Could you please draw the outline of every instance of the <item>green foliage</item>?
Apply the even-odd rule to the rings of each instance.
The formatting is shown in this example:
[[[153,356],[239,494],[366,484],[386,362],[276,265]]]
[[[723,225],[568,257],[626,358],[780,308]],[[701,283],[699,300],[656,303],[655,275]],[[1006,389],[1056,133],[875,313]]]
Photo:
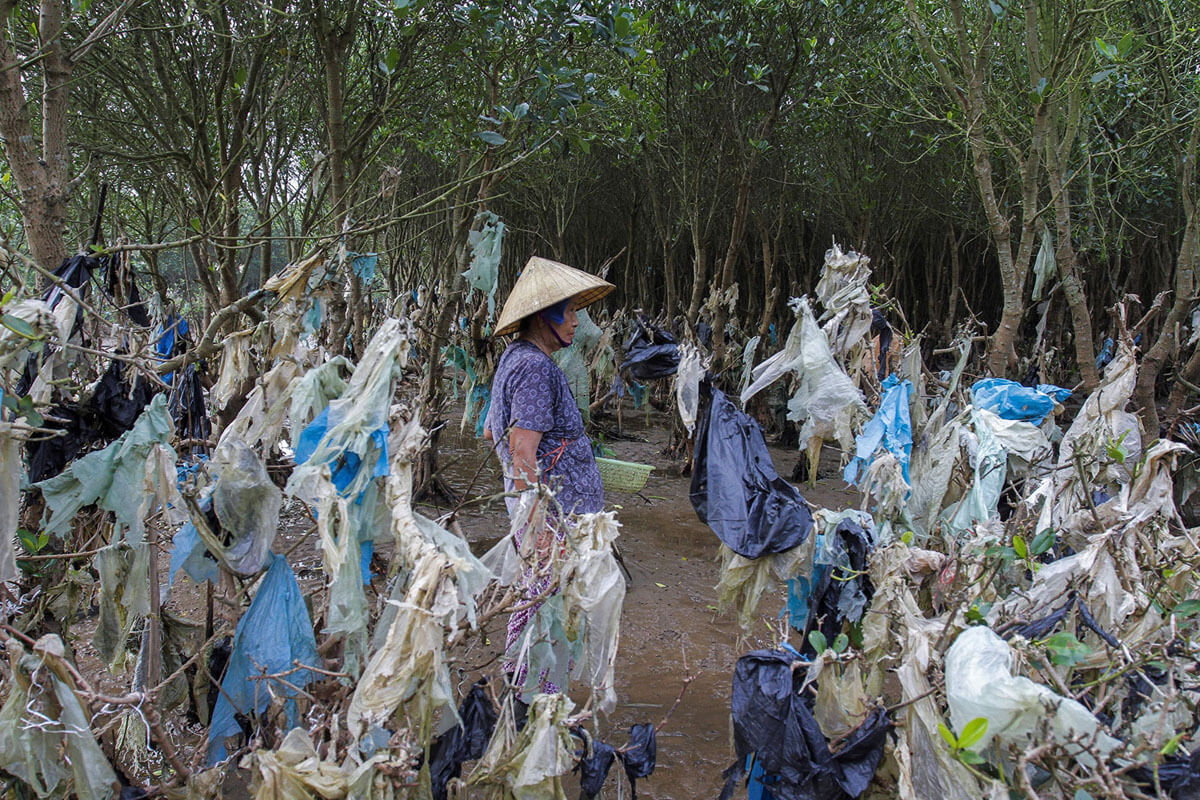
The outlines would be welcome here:
[[[1073,666],[1086,659],[1092,652],[1092,648],[1085,643],[1079,641],[1072,633],[1064,631],[1052,635],[1040,643],[1050,652],[1050,659],[1053,664],[1061,666]]]
[[[956,759],[968,765],[976,765],[984,763],[983,756],[970,749],[976,744],[980,742],[986,734],[988,727],[988,719],[980,717],[973,719],[965,725],[961,736],[956,736],[944,722],[939,722],[938,731]]]

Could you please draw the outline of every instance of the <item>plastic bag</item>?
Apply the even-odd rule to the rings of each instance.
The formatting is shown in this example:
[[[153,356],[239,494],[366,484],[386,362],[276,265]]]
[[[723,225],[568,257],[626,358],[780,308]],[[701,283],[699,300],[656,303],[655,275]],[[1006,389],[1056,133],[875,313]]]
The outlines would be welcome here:
[[[720,390],[712,388],[710,401],[701,411],[695,443],[693,472],[690,490],[691,501],[700,519],[708,524],[722,541],[738,554],[752,559],[790,549],[804,540],[812,529],[812,516],[807,503],[796,488],[781,478],[775,470],[760,428],[755,421],[735,407]]]
[[[678,413],[689,437],[694,433],[700,400],[700,383],[707,369],[701,357],[700,350],[685,342],[680,348],[680,360],[675,379],[675,390]]]
[[[313,680],[315,673],[304,669],[293,671],[294,665],[320,666],[312,623],[294,573],[283,556],[275,554],[250,606],[239,622],[234,635],[233,648],[215,708],[209,734],[210,745],[208,763],[213,765],[225,758],[225,739],[242,731],[234,715],[251,716],[266,709],[272,694],[287,696],[289,725],[295,722],[294,690],[283,683],[268,685],[268,681],[252,680],[255,675],[288,672],[287,682],[301,688]]]
[[[50,533],[64,534],[76,513],[84,507],[93,503],[115,513],[118,524],[125,529],[128,540],[135,544],[143,541],[147,466],[153,450],[158,446],[165,448],[173,464],[176,456],[167,443],[175,436],[175,426],[166,409],[166,396],[161,394],[156,396],[139,418],[132,429],[103,450],[92,452],[78,459],[59,475],[36,484],[41,489],[50,516],[44,527]],[[176,493],[174,469],[167,486],[158,488],[163,491]]]
[[[235,573],[246,577],[258,574],[265,567],[278,527],[283,494],[272,480],[260,457],[242,441],[230,441],[218,447],[210,463],[210,472],[217,478],[212,494],[212,502],[223,532],[232,539],[222,553],[224,560]]]
[[[481,680],[475,683],[459,707],[459,724],[435,740],[430,750],[429,765],[433,800],[446,800],[446,787],[449,781],[460,776],[463,761],[479,759],[484,753],[490,740],[498,718],[498,714],[486,691],[486,682]]]
[[[17,531],[20,503],[20,489],[23,469],[21,459],[20,441],[12,434],[10,426],[5,423],[0,423],[0,584],[16,580],[19,574],[14,555],[13,542]]]
[[[1047,415],[1053,412],[1056,404],[1055,397],[1035,389],[1009,380],[997,378],[987,378],[977,381],[971,388],[972,400],[975,407],[993,412],[1002,419],[1027,421],[1040,425]]]
[[[505,226],[496,214],[485,210],[476,216],[476,222],[482,221],[481,229],[469,231],[468,243],[472,250],[472,259],[469,269],[462,273],[472,290],[481,292],[487,296],[489,320],[495,314],[495,296],[498,280],[498,272]]]
[[[905,481],[910,483],[909,464],[913,443],[912,424],[910,414],[910,407],[913,385],[909,380],[900,381],[893,375],[885,380],[882,387],[883,393],[878,410],[856,438],[855,457],[844,467],[843,478],[849,485],[856,485],[860,470],[871,462],[878,450],[882,447],[893,454],[900,463]]]
[[[816,721],[811,708],[811,697],[799,691],[805,677],[804,670],[793,670],[796,655],[782,650],[756,650],[738,660],[733,679],[732,710],[736,759],[725,773],[726,781],[720,800],[731,799],[737,782],[746,772],[747,757],[753,753],[767,777],[779,781],[768,785],[779,798],[804,798],[814,800],[841,800],[846,797],[856,798],[865,792],[883,759],[887,735],[892,725],[883,709],[877,709],[844,741],[836,754],[830,752],[827,740]]]
[[[1018,747],[1028,746],[1039,735],[1044,720],[1052,737],[1062,740],[1084,767],[1095,767],[1095,759],[1083,748],[1068,743],[1069,738],[1083,736],[1091,738],[1097,750],[1106,755],[1119,745],[1119,741],[1100,730],[1099,721],[1081,703],[1057,694],[1047,687],[1011,673],[1013,656],[1010,646],[986,626],[974,626],[962,631],[948,650],[945,662],[946,688],[951,720],[956,731],[961,734],[967,724],[978,717],[987,718],[988,726],[977,746],[982,751],[995,738]]]
[[[623,369],[627,370],[632,378],[637,381],[644,381],[667,377],[675,373],[680,359],[680,352],[674,336],[664,330],[637,320],[633,332],[624,344],[624,354]]]

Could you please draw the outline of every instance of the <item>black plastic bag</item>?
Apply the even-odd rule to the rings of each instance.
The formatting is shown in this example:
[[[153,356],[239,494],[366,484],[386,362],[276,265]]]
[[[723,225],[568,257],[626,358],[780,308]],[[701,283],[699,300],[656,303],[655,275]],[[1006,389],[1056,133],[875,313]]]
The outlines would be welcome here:
[[[581,789],[585,800],[591,800],[600,794],[609,772],[616,758],[616,751],[612,746],[602,742],[593,740],[591,744],[592,756],[582,755],[576,767],[581,776]]]
[[[628,371],[632,378],[638,381],[650,380],[667,377],[676,373],[680,358],[678,346],[675,339],[669,332],[639,321],[624,346],[624,356],[622,368]]]
[[[626,775],[630,782],[633,800],[637,798],[636,785],[637,779],[647,777],[653,773],[656,765],[656,732],[654,726],[650,724],[635,724],[630,730],[630,742],[625,751],[619,754],[624,766]]]
[[[429,769],[431,779],[432,797],[436,800],[444,800],[447,796],[447,785],[451,780],[460,776],[463,761],[481,758],[490,740],[498,717],[497,712],[485,690],[486,682],[481,680],[475,683],[459,708],[460,724],[435,740],[430,751]]]
[[[804,541],[812,529],[813,519],[807,503],[797,488],[780,477],[775,470],[761,430],[756,422],[740,410],[718,389],[702,383],[702,402],[697,424],[690,497],[700,520],[708,524],[722,541],[738,554],[751,559],[788,550]],[[710,402],[703,401],[705,393],[710,395]]]
[[[746,775],[747,756],[754,754],[770,784],[770,792],[779,800],[840,800],[860,797],[870,784],[883,758],[887,734],[893,726],[884,709],[876,709],[850,734],[836,754],[830,752],[827,741],[812,713],[812,692],[802,696],[799,690],[804,680],[804,670],[792,670],[795,655],[781,650],[758,650],[740,658],[735,669],[732,703],[736,760],[725,773],[726,782],[720,798],[727,800],[732,796],[738,780]]]

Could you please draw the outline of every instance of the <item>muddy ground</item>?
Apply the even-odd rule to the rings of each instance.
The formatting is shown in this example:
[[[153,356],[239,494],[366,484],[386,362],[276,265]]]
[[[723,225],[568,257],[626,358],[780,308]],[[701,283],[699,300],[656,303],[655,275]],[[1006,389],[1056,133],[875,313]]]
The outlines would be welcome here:
[[[732,761],[729,709],[732,675],[737,658],[750,650],[774,643],[783,593],[764,594],[759,623],[749,638],[742,638],[733,614],[717,615],[714,587],[719,578],[719,541],[708,526],[699,521],[688,496],[690,478],[680,475],[681,462],[665,456],[671,422],[666,412],[632,413],[625,409],[620,432],[628,438],[605,437],[618,459],[656,465],[641,495],[608,493],[607,504],[617,509],[622,528],[618,544],[633,581],[627,585],[616,670],[618,707],[610,719],[601,721],[601,735],[617,747],[626,742],[629,725],[640,722],[659,723],[678,698],[688,673],[695,676],[658,738],[658,766],[652,777],[638,783],[638,797],[678,799],[716,797],[722,784],[721,773]],[[500,490],[499,466],[470,433],[458,435],[458,419],[453,417],[442,435],[440,446],[450,484],[463,491],[477,474],[473,495]],[[800,487],[813,505],[840,508],[859,503],[858,492],[846,491],[838,472],[839,451],[826,446],[816,488]],[[463,512],[459,521],[474,550],[482,553],[507,531],[508,521],[501,505],[487,511]],[[769,445],[778,472],[787,478],[801,455],[796,449]],[[598,422],[611,432],[617,429],[617,419],[609,415]],[[606,796],[617,797],[614,782],[618,769],[614,769]]]

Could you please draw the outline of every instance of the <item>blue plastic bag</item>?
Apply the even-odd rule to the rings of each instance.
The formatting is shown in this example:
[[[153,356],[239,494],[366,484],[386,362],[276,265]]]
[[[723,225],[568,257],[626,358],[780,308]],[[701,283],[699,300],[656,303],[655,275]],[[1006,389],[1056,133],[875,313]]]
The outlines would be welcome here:
[[[913,388],[910,380],[899,381],[895,375],[889,375],[882,385],[884,391],[878,410],[856,438],[856,449],[854,458],[848,463],[843,472],[843,478],[849,485],[855,485],[859,479],[860,471],[870,463],[881,446],[885,448],[895,456],[901,465],[904,480],[911,485],[909,466],[913,441],[910,411],[910,400]]]
[[[225,739],[242,731],[234,714],[250,715],[262,711],[268,706],[272,692],[287,696],[287,729],[295,725],[296,712],[293,689],[282,682],[269,686],[267,680],[251,680],[255,675],[287,672],[293,669],[294,663],[318,667],[319,661],[312,623],[294,573],[283,556],[273,553],[272,562],[249,608],[237,625],[231,655],[214,711],[209,736],[210,743],[208,763],[212,765],[226,758]],[[315,673],[302,669],[289,674],[286,681],[301,688],[314,679]]]
[[[327,407],[302,431],[295,448],[295,463],[299,465],[307,462],[328,430],[329,407]],[[359,455],[353,452],[344,452],[339,456],[335,456],[329,460],[332,482],[339,493],[343,493],[358,474],[363,464]],[[387,440],[389,429],[385,426],[372,432],[371,436],[380,453],[374,468],[373,477],[379,477],[388,475]]]
[[[1047,415],[1053,411],[1056,402],[1055,397],[1030,387],[1009,380],[997,378],[987,378],[976,382],[971,389],[974,407],[987,410],[1006,420],[1027,421],[1040,425]]]

